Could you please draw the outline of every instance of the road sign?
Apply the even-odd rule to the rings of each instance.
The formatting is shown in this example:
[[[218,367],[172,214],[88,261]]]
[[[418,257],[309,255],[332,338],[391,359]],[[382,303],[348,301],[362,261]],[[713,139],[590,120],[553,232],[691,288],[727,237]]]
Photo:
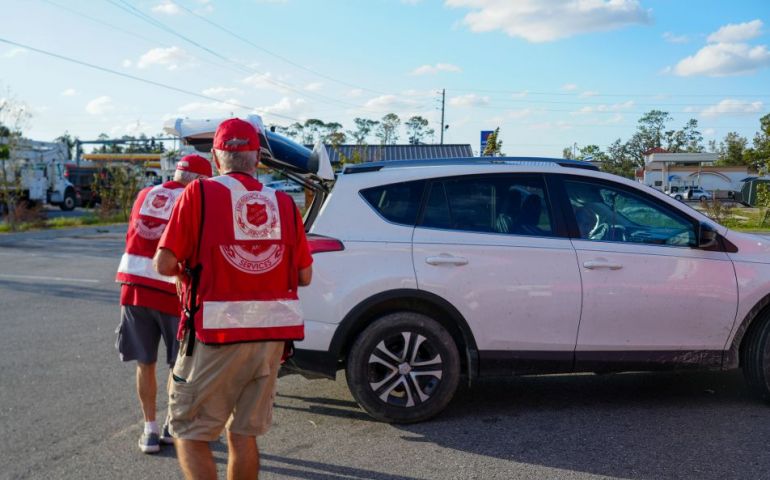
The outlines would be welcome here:
[[[485,150],[487,145],[487,141],[489,136],[490,135],[495,131],[481,131],[480,140],[480,151],[478,155],[483,156]]]

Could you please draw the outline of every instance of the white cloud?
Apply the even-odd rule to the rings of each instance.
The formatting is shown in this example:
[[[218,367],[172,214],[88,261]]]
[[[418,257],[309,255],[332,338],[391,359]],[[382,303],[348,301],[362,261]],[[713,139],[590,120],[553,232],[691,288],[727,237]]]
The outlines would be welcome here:
[[[481,106],[488,105],[490,100],[488,96],[479,96],[475,94],[468,94],[460,96],[454,97],[449,100],[449,105],[457,107],[476,107]]]
[[[722,27],[708,37],[708,44],[693,55],[687,57],[678,62],[675,66],[664,69],[664,73],[673,73],[679,76],[687,76],[700,75],[718,77],[751,74],[762,68],[770,67],[770,52],[766,45],[753,46],[744,42],[760,35],[763,24],[759,19],[739,24],[729,24]]]
[[[705,46],[694,55],[684,58],[672,69],[673,73],[679,76],[685,76],[702,75],[716,77],[746,74],[752,73],[759,69],[770,66],[770,53],[766,46],[751,46],[747,44],[718,43]]]
[[[130,68],[133,64],[133,62],[129,59],[124,59],[122,62],[122,66],[125,68]]]
[[[584,98],[588,98],[597,96],[600,93],[593,91],[583,91],[579,96],[579,97]]]
[[[323,87],[323,83],[319,82],[313,82],[306,85],[305,84],[304,90],[313,92],[315,91],[319,91]]]
[[[86,104],[85,108],[86,112],[92,115],[102,115],[110,112],[115,109],[111,97],[107,96],[101,96],[92,100]]]
[[[21,55],[25,54],[29,51],[23,48],[12,48],[6,52],[2,55],[5,58],[14,58]]]
[[[737,43],[746,41],[757,37],[761,35],[763,23],[761,20],[757,19],[752,21],[739,24],[729,24],[722,27],[718,30],[710,35],[706,40],[710,43]]]
[[[304,99],[300,98],[293,99],[285,97],[276,103],[276,104],[258,109],[261,112],[268,114],[277,114],[289,116],[297,116],[303,111],[307,109],[308,104]]]
[[[363,90],[361,89],[352,89],[347,93],[348,97],[355,98],[361,97],[363,94]]]
[[[395,95],[390,94],[386,95],[382,95],[368,100],[364,105],[365,108],[370,109],[386,109],[409,108],[415,106],[415,100],[410,99]]]
[[[64,96],[73,96],[77,95],[77,91],[73,88],[68,88],[61,92],[61,95]]]
[[[110,136],[114,138],[124,136],[122,135],[137,136],[144,134],[151,136],[150,132],[156,131],[157,127],[144,122],[140,120],[123,125],[114,125],[109,131]]]
[[[635,103],[633,100],[629,100],[621,103],[609,104],[604,104],[585,106],[578,110],[579,111],[572,112],[572,115],[584,115],[593,113],[612,112],[617,112],[630,109],[634,107]]]
[[[666,32],[661,36],[666,42],[676,44],[681,44],[689,42],[689,37],[685,35],[677,35],[671,32]]]
[[[184,116],[189,115],[189,116],[198,115],[209,117],[228,115],[232,113],[243,111],[243,108],[235,106],[239,103],[237,99],[226,99],[228,103],[212,101],[214,102],[193,102],[180,106],[176,111]],[[175,117],[180,115],[174,115]]]
[[[703,133],[704,137],[714,137],[716,134],[716,130],[713,128],[708,128],[704,130],[703,129]]]
[[[144,69],[154,65],[164,66],[169,70],[175,70],[184,67],[188,67],[194,65],[194,58],[179,47],[174,46],[166,48],[155,48],[150,50],[141,56],[136,65],[139,69]]]
[[[183,12],[180,7],[174,3],[170,2],[163,2],[152,7],[152,12],[159,13],[169,15],[177,15]]]
[[[566,84],[562,85],[561,89],[567,91],[574,91],[578,89],[578,85],[571,83]]]
[[[484,32],[500,30],[513,37],[519,37],[531,42],[546,42],[597,31],[605,31],[625,27],[630,25],[647,24],[652,22],[651,11],[643,9],[638,0],[507,0],[445,0],[445,5],[454,8],[468,8],[473,11],[465,15],[463,22],[474,32]]]
[[[750,102],[746,101],[731,99],[725,99],[714,105],[708,107],[701,112],[701,116],[705,118],[712,118],[720,116],[729,116],[752,115],[763,112],[764,108],[763,102],[759,101]]]
[[[524,108],[526,109],[512,110],[507,113],[508,118],[518,120],[526,118],[532,116],[534,112],[531,108]]]
[[[419,76],[420,75],[429,75],[436,74],[442,72],[448,72],[457,73],[463,71],[460,67],[452,64],[444,63],[438,63],[434,65],[428,65],[428,64],[418,67],[411,72],[411,75]]]
[[[240,89],[232,87],[215,86],[217,87],[211,87],[203,90],[202,94],[209,96],[217,97],[227,95],[237,95],[243,93]]]
[[[245,78],[241,81],[246,85],[258,89],[265,89],[284,93],[288,91],[285,87],[281,86],[280,80],[276,78],[272,73],[268,72],[264,73],[257,73]]]

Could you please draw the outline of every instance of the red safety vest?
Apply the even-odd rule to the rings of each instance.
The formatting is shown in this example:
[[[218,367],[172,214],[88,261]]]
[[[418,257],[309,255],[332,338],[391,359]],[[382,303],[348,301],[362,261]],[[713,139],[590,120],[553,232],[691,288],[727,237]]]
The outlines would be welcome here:
[[[176,200],[184,190],[184,186],[177,182],[172,181],[144,189],[139,193],[129,221],[126,243],[126,249],[121,259],[116,278],[116,282],[139,285],[158,289],[176,294],[176,277],[159,275],[153,267],[152,260],[161,236],[170,217]]]
[[[298,273],[294,263],[294,252],[296,248],[296,207],[288,195],[262,186],[255,181],[250,190],[235,176],[223,175],[202,182],[204,202],[204,226],[197,260],[202,265],[197,303],[200,307],[194,318],[196,338],[206,344],[222,344],[268,340],[300,340],[304,338],[304,325],[297,294]]]

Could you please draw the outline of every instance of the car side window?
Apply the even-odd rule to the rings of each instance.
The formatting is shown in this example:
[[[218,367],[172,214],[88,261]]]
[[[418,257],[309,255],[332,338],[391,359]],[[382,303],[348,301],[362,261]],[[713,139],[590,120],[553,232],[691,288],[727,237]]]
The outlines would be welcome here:
[[[453,178],[433,181],[431,187],[421,225],[425,227],[492,233],[539,236],[553,236],[553,226],[546,200],[544,180],[538,176],[497,175],[493,176]]]
[[[360,192],[369,205],[387,220],[395,223],[414,226],[416,222],[426,181],[421,181],[404,182],[386,185],[365,189]]]
[[[678,246],[693,246],[696,240],[695,227],[688,218],[647,198],[643,194],[588,180],[566,180],[564,184],[575,218],[581,239],[596,241],[607,241]]]

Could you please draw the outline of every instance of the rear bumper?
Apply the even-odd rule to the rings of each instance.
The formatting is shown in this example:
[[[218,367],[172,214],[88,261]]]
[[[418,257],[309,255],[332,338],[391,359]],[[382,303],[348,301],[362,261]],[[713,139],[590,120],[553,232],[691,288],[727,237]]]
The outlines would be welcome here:
[[[283,364],[281,368],[281,374],[298,373],[307,378],[324,378],[335,379],[337,371],[340,367],[338,360],[328,352],[312,350],[295,349],[294,355]]]

